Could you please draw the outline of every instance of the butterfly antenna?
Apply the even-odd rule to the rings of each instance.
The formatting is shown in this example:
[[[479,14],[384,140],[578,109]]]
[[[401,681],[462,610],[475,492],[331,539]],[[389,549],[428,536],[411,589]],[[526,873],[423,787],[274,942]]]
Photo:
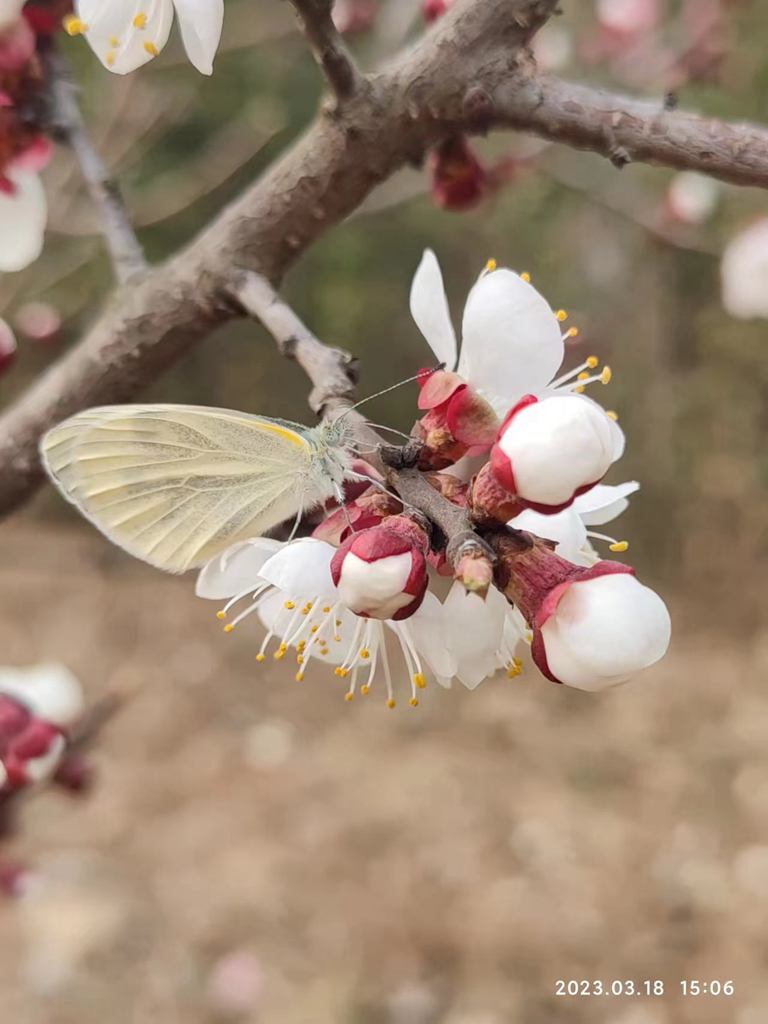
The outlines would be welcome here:
[[[444,369],[446,363],[441,363],[426,370],[421,370],[416,374],[387,387],[362,399],[345,411],[339,419],[344,417],[364,404],[370,401],[388,393],[404,385],[421,379],[425,374],[429,375],[439,370]]]

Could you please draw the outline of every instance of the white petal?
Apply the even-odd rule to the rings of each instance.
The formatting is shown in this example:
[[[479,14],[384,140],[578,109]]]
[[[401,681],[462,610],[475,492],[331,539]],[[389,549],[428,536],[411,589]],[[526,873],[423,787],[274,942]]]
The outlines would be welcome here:
[[[0,668],[0,692],[16,698],[39,717],[62,728],[66,728],[77,722],[84,710],[84,701],[82,689],[78,680],[68,668],[58,663],[43,663],[31,667],[18,669]]]
[[[464,312],[462,349],[458,372],[486,397],[500,414],[506,413],[525,393],[537,393],[545,388],[555,375],[563,360],[564,346],[560,325],[550,306],[534,287],[507,268],[482,274],[469,295]]]
[[[412,616],[401,623],[392,624],[406,626],[409,631],[419,653],[427,663],[435,676],[451,678],[455,673],[457,666],[455,657],[449,648],[447,625],[443,606],[432,592],[427,591],[421,606]]]
[[[587,539],[585,524],[572,506],[560,512],[550,515],[542,514],[529,509],[522,512],[507,524],[511,527],[529,532],[544,539],[556,542],[556,554],[571,561],[580,562],[579,554]]]
[[[0,272],[11,272],[21,270],[36,260],[42,251],[47,217],[47,203],[44,189],[37,173],[15,169],[10,171],[6,175],[16,188],[12,196],[0,191]]]
[[[731,240],[724,251],[721,263],[722,300],[726,311],[732,316],[745,319],[756,317],[768,318],[768,289],[765,284],[768,279],[768,217],[762,217]]]
[[[507,602],[495,587],[490,588],[484,601],[478,594],[468,593],[460,583],[454,582],[444,604],[446,627],[450,645],[457,662],[455,674],[467,689],[473,689],[496,670],[498,650],[501,646],[507,607]]]
[[[260,572],[261,578],[276,586],[292,599],[301,599],[310,600],[316,597],[336,597],[336,590],[330,573],[330,564],[336,549],[326,542],[309,538],[289,542],[284,546],[264,564]]]
[[[174,0],[184,46],[191,63],[203,74],[208,75],[212,74],[214,58],[219,45],[223,25],[224,9],[223,0]]]
[[[580,689],[596,691],[627,681],[631,676],[655,663],[666,653],[671,633],[669,613],[662,599],[630,574],[615,574],[575,583],[567,588],[555,611],[541,629],[549,669],[561,682]]]
[[[578,395],[554,395],[523,408],[513,416],[500,435],[497,446],[509,459],[518,494],[524,499],[537,504],[556,506],[569,501],[578,489],[601,479],[613,461],[613,436],[610,429],[612,422],[596,403],[586,402]]]
[[[281,548],[282,542],[268,538],[255,538],[234,545],[207,563],[201,570],[198,576],[195,593],[198,597],[217,600],[229,598],[246,591],[250,586],[254,589],[261,583],[260,572],[267,560]]]
[[[598,484],[583,495],[578,496],[571,507],[580,516],[583,523],[588,526],[602,525],[611,521],[619,516],[628,507],[629,503],[627,499],[629,495],[639,490],[640,484],[636,481],[631,481],[616,485],[610,485]]]
[[[410,296],[410,308],[413,319],[430,346],[438,361],[445,364],[447,370],[453,370],[456,364],[457,348],[455,333],[452,325],[440,267],[434,252],[426,249],[413,279]]]
[[[151,60],[156,53],[163,49],[168,39],[173,19],[173,0],[77,0],[77,15],[87,27],[85,34],[89,44],[105,67],[117,74],[127,74]],[[136,19],[145,16],[143,29],[136,26]]]

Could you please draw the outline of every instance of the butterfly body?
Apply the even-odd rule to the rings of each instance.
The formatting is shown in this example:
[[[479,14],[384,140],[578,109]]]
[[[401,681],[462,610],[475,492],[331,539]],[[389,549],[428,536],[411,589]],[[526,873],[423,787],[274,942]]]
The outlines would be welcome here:
[[[41,441],[41,455],[46,471],[63,494],[112,541],[143,560],[174,573],[197,567],[237,540],[263,534],[277,524],[335,496],[350,474],[350,429],[344,418],[312,428],[285,421],[208,407],[157,404],[100,407],[79,413],[50,430]]]

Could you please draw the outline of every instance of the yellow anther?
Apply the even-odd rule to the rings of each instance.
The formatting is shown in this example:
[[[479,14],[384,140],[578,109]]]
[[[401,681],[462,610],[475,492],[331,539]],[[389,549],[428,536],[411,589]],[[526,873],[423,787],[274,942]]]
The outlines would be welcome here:
[[[148,17],[146,13],[139,13],[134,17],[133,21],[133,25],[136,29],[143,30],[146,26],[148,21]]]
[[[363,659],[369,659],[370,657],[370,653],[369,649],[363,647],[360,651],[360,657]]]
[[[322,608],[322,612],[326,614],[330,613],[332,609],[331,610],[331,606],[325,606]]]
[[[285,651],[284,651],[279,650],[275,652],[273,656],[274,660],[283,660],[285,656]]]
[[[284,603],[284,608],[287,610],[292,610],[296,608],[295,602],[290,600],[286,600]]]
[[[413,681],[418,688],[422,689],[426,687],[426,681],[424,675],[421,673],[416,673],[413,677]]]
[[[396,706],[396,702],[393,698],[389,698],[387,702],[387,707],[390,709],[394,709]]]
[[[577,379],[582,381],[588,379],[590,375],[587,371],[583,371],[578,374],[578,375]]]
[[[299,654],[298,656],[297,654],[296,662],[299,666],[303,664],[305,660],[303,656]]]
[[[83,21],[74,15],[70,15],[65,17],[62,24],[67,34],[71,36],[76,36],[84,34],[88,31],[88,25]]]
[[[609,545],[609,549],[613,552],[620,553],[626,552],[629,547],[629,543],[624,540],[613,543]]]
[[[520,274],[520,278],[527,283],[531,283],[531,274],[526,271],[525,271]]]
[[[351,692],[347,692],[344,697],[344,698],[346,702],[350,702],[353,700],[354,694]]]
[[[335,635],[333,638],[334,642],[340,642],[342,641],[342,637],[339,635]]]
[[[418,707],[419,703],[418,699],[416,697],[412,697],[409,701],[410,706],[416,708],[414,707]]]
[[[518,668],[522,670],[522,664],[523,664],[521,659],[517,657],[513,657],[512,662],[513,665]]]
[[[607,385],[611,381],[612,377],[612,371],[609,365],[605,365],[602,370],[600,375],[600,379],[602,384]]]
[[[264,653],[260,652],[255,655],[255,660],[260,663],[264,661],[266,657]]]
[[[330,653],[329,652],[327,647],[325,647],[320,649],[320,652],[319,652],[321,656],[326,656]]]
[[[340,667],[335,670],[335,674],[341,678],[345,678],[348,674],[348,669]]]
[[[222,610],[220,610],[215,613],[218,620],[223,620],[226,618],[226,612]]]
[[[572,338],[577,337],[580,333],[579,329],[575,326],[571,326],[567,331],[565,337]]]
[[[223,628],[224,632],[226,633],[230,633],[235,629],[234,624],[230,623],[227,623]]]
[[[118,37],[114,36],[111,36],[109,42],[111,47],[116,48],[120,45]]]
[[[584,393],[586,389],[583,385],[581,385],[574,388],[574,392],[578,394],[580,394]]]
[[[370,690],[370,685],[366,684],[365,684],[361,686],[360,690],[361,694],[365,695],[369,694]]]
[[[148,41],[144,43],[144,50],[149,54],[155,58],[159,53],[159,48],[152,42]]]
[[[288,646],[285,642],[281,642],[279,645],[279,650],[284,653],[288,650]]]
[[[336,627],[340,627],[342,624],[342,620],[339,619],[335,619],[335,623]]]
[[[487,260],[485,267],[485,270],[489,272],[495,271],[497,268],[497,261],[492,258]]]
[[[310,633],[314,635],[318,632],[320,628],[319,625],[315,625],[311,627],[310,632]]]
[[[568,316],[567,311],[563,309],[559,309],[555,314],[558,321],[562,322],[566,320]]]
[[[294,677],[297,682],[299,682],[303,681],[305,677],[303,671],[300,671],[296,673],[295,677]]]
[[[302,640],[297,645],[297,649],[298,653],[303,653],[306,647],[306,641]]]
[[[526,630],[525,635],[525,640],[529,643],[531,643],[533,639],[533,632],[530,630]]]
[[[108,67],[113,67],[116,61],[116,54],[110,50],[107,54],[105,59]]]
[[[606,413],[607,416],[614,421],[617,422],[619,418],[617,413],[613,410],[607,410]]]
[[[595,369],[598,365],[599,361],[598,357],[594,355],[590,355],[586,360],[586,365],[591,369]]]

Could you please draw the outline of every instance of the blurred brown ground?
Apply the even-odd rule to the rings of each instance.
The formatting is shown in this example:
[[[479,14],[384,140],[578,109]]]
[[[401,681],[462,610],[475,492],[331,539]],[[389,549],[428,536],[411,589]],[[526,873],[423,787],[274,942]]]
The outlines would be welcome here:
[[[129,697],[96,746],[99,787],[81,803],[49,790],[24,804],[21,833],[4,852],[31,862],[42,875],[28,899],[0,904],[0,985],[3,1021],[30,1024],[213,1022],[226,1019],[211,1005],[207,982],[215,961],[232,950],[250,950],[260,961],[265,983],[258,1010],[239,1019],[287,1024],[498,1024],[581,1021],[621,1024],[762,1024],[768,1017],[766,898],[768,894],[767,632],[744,638],[695,628],[683,613],[669,658],[635,684],[597,697],[552,686],[530,668],[514,683],[499,677],[473,693],[428,691],[421,709],[388,711],[375,696],[344,704],[338,679],[320,669],[302,684],[253,662],[258,628],[223,636],[208,604],[193,598],[191,579],[164,577],[116,552],[86,527],[42,528],[20,520],[0,532],[0,647],[3,663],[24,663],[56,655],[81,675],[92,697],[116,689]],[[663,979],[669,994],[662,998],[555,998],[557,978]],[[735,997],[681,999],[677,985],[680,978],[734,979]]]

